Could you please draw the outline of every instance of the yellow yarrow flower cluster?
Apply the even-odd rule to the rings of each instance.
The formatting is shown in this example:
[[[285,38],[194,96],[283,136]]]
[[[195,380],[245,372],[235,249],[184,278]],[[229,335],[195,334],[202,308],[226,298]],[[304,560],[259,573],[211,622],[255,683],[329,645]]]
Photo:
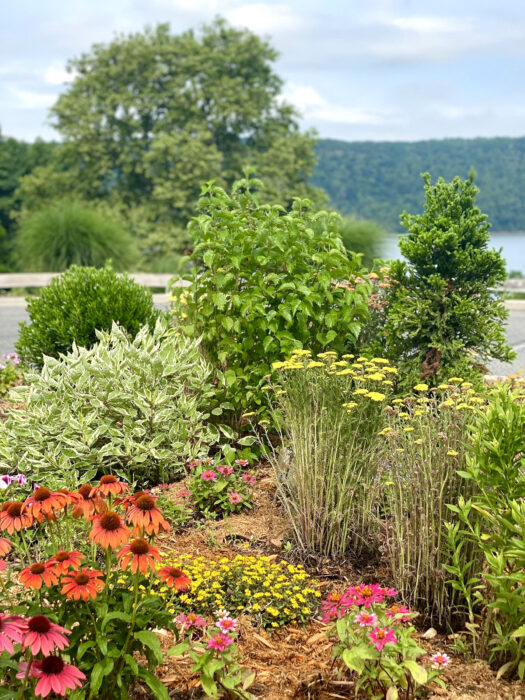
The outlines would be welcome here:
[[[158,578],[152,577],[152,588],[169,606],[172,602],[185,612],[194,612],[203,616],[214,614],[217,610],[226,609],[233,615],[253,614],[262,626],[273,628],[291,623],[298,624],[304,623],[315,614],[321,594],[315,583],[301,565],[293,565],[285,561],[276,562],[265,556],[238,555],[232,559],[226,557],[214,560],[201,557],[194,558],[188,555],[181,555],[177,557],[163,559],[162,566],[169,565],[182,569],[191,579],[191,589],[178,595],[158,582]]]

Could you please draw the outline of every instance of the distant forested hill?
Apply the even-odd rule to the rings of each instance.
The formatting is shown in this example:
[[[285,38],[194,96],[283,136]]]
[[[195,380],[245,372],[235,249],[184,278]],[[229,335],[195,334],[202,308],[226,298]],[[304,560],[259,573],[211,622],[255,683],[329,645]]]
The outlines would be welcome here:
[[[349,142],[326,139],[317,144],[318,163],[311,182],[325,189],[330,196],[332,205],[343,213],[377,220],[391,231],[400,230],[399,215],[404,209],[414,214],[422,209],[424,197],[420,173],[430,171],[433,182],[439,175],[451,180],[456,174],[466,178],[472,166],[477,172],[476,183],[481,190],[478,200],[479,206],[489,217],[493,230],[525,230],[525,138],[509,138],[447,139],[416,142]]]

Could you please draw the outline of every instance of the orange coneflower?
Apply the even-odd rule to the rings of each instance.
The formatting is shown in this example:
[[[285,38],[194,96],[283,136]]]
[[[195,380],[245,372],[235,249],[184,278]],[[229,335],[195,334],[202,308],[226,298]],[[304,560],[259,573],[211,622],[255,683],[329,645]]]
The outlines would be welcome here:
[[[164,518],[162,512],[156,505],[156,498],[148,494],[144,494],[137,497],[127,511],[125,519],[133,524],[133,534],[138,535],[144,532],[149,535],[156,534],[161,530],[169,531],[170,527],[168,521]]]
[[[169,566],[165,566],[158,570],[157,575],[168,587],[173,588],[180,592],[188,589],[191,584],[189,577],[181,570],[177,568]]]
[[[59,575],[67,573],[69,569],[76,570],[80,568],[81,560],[86,557],[78,551],[68,551],[60,550],[59,552],[49,559],[49,563],[53,565],[53,570]]]
[[[122,498],[118,498],[114,500],[115,505],[121,505],[126,511],[130,506],[134,505],[135,501],[140,497],[144,495],[148,495],[146,491],[138,491],[134,493],[127,495]]]
[[[0,530],[5,530],[11,535],[16,531],[29,527],[33,524],[33,518],[31,514],[26,511],[22,502],[15,501],[13,502],[8,502],[4,505],[0,514]]]
[[[115,476],[111,475],[104,475],[100,480],[98,485],[92,490],[92,496],[94,492],[104,496],[115,495],[120,495],[124,493],[128,490],[128,486],[123,482],[119,482]]]
[[[145,539],[140,538],[132,541],[130,544],[123,546],[117,555],[122,568],[127,569],[131,561],[131,572],[136,573],[139,571],[145,575],[148,569],[155,570],[155,561],[160,561],[161,558],[158,549],[150,545]]]
[[[38,562],[22,570],[19,575],[19,581],[27,588],[40,589],[44,585],[48,587],[58,583],[58,578],[53,569],[52,565],[47,562],[44,563]]]
[[[55,513],[63,508],[66,504],[66,500],[63,494],[57,492],[53,492],[45,487],[39,487],[34,492],[24,503],[25,509],[36,519],[40,521],[52,517]]]
[[[92,497],[91,494],[93,490],[92,485],[87,483],[82,485],[77,491],[72,494],[75,500],[75,505],[72,512],[74,518],[78,518],[83,517],[88,518],[96,513],[101,513],[108,509],[107,505],[103,499],[95,493]]]
[[[121,516],[117,513],[108,511],[94,518],[93,526],[89,536],[95,542],[105,548],[110,547],[114,549],[127,542],[129,538],[129,530],[126,526]]]
[[[55,492],[62,495],[65,501],[65,505],[69,506],[70,505],[75,505],[77,501],[77,496],[76,492],[65,489],[60,489]]]
[[[103,576],[102,572],[98,570],[92,570],[83,568],[79,571],[63,577],[61,593],[65,595],[69,599],[79,600],[81,598],[86,602],[90,597],[95,599],[100,591],[104,588],[104,582],[100,580]]]
[[[12,548],[12,544],[8,539],[4,538],[0,538],[0,557],[4,557],[5,556],[10,552]]]

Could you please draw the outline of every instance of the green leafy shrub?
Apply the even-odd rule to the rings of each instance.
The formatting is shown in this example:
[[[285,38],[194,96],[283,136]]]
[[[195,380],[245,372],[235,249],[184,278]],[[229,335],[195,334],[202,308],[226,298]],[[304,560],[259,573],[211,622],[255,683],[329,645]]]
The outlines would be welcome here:
[[[368,268],[372,267],[375,259],[381,257],[385,235],[385,231],[381,225],[374,221],[344,217],[338,224],[337,229],[345,247],[349,251],[362,255],[362,264]]]
[[[10,411],[6,423],[0,426],[0,470],[21,471],[36,482],[43,479],[47,473],[67,475],[73,468],[81,472],[123,472],[127,479],[153,484],[167,481],[182,472],[185,463],[199,455],[204,446],[213,443],[218,437],[217,429],[205,424],[207,406],[214,392],[210,381],[211,369],[201,355],[198,341],[185,339],[160,319],[151,334],[145,326],[134,339],[114,323],[110,332],[98,332],[99,342],[91,349],[77,348],[59,360],[46,358],[41,374],[28,375],[29,387],[20,387],[17,399],[26,406]]]
[[[192,467],[192,473],[188,483],[188,487],[192,500],[197,512],[207,517],[216,517],[223,516],[252,507],[252,496],[250,487],[255,482],[255,478],[249,473],[244,471],[243,467],[248,463],[244,460],[239,460],[233,466],[228,464],[215,464],[208,461],[201,462],[197,460],[191,463]]]
[[[20,359],[16,353],[9,353],[7,354],[3,354],[0,360],[0,396],[6,394],[12,386],[14,386],[22,377],[22,372],[19,366],[20,364]]]
[[[436,623],[443,625],[451,624],[454,614],[464,601],[460,592],[447,583],[446,566],[451,564],[444,522],[451,517],[447,504],[457,504],[460,498],[472,494],[472,488],[457,474],[466,464],[466,443],[470,438],[469,426],[478,405],[484,403],[483,399],[472,393],[471,383],[460,385],[448,385],[427,396],[428,384],[416,385],[415,390],[419,398],[394,399],[384,431],[381,453],[386,517],[383,530],[386,561],[391,571],[394,584],[407,604],[423,612]],[[458,561],[465,565],[473,553],[472,547],[465,545],[458,553]]]
[[[464,479],[464,490],[475,490],[471,497],[466,496],[450,508],[459,522],[448,524],[449,544],[453,553],[462,548],[473,547],[473,554],[464,568],[455,561],[447,569],[453,576],[451,583],[465,597],[469,620],[467,627],[471,635],[475,653],[500,666],[499,674],[525,676],[525,541],[524,533],[525,513],[525,406],[523,394],[503,388],[496,392],[487,411],[479,416],[466,469],[459,472]],[[481,557],[483,563],[482,574],[475,564],[475,557]]]
[[[151,292],[124,275],[120,277],[109,267],[102,269],[73,267],[66,272],[52,280],[50,285],[42,289],[40,296],[27,299],[27,308],[31,322],[28,326],[24,321],[20,325],[20,332],[16,347],[22,359],[39,367],[43,366],[44,356],[58,358],[60,354],[69,352],[74,344],[89,348],[97,342],[96,330],[109,330],[114,322],[126,329],[133,337],[145,323],[152,327],[161,313],[154,308]]]
[[[71,265],[103,267],[110,259],[117,270],[127,270],[133,263],[136,256],[132,237],[124,228],[119,218],[111,211],[98,209],[92,205],[79,201],[59,200],[23,215],[15,240],[19,268],[25,271],[60,272],[67,270]]]
[[[262,186],[257,179],[244,179],[234,183],[231,195],[218,186],[205,185],[199,205],[203,213],[190,224],[195,243],[193,257],[195,264],[190,288],[173,290],[181,303],[175,306],[184,334],[203,336],[203,349],[214,365],[219,385],[239,415],[243,409],[258,409],[265,401],[259,390],[263,379],[271,370],[271,363],[287,355],[295,348],[306,346],[316,352],[331,348],[344,352],[354,346],[367,312],[368,283],[348,285],[360,268],[358,260],[346,252],[337,231],[337,215],[324,212],[312,213],[309,201],[296,198],[290,212],[279,206],[259,205],[256,189]]]
[[[349,554],[370,553],[377,549],[379,529],[378,516],[381,474],[375,459],[379,431],[385,420],[384,404],[391,390],[396,369],[380,358],[372,360],[345,354],[338,362],[336,354],[329,351],[312,360],[307,351],[297,351],[290,361],[275,363],[280,382],[276,389],[277,408],[275,420],[282,430],[282,447],[273,459],[278,491],[294,533],[298,548],[303,556],[342,558]]]
[[[452,375],[470,377],[477,363],[493,358],[508,361],[513,358],[513,352],[507,344],[502,322],[507,316],[507,312],[492,290],[506,279],[505,264],[500,252],[489,248],[489,226],[484,215],[475,205],[476,189],[471,178],[465,181],[456,176],[449,184],[440,178],[435,185],[431,185],[430,174],[424,176],[426,200],[424,214],[415,216],[404,213],[400,220],[409,233],[399,241],[400,250],[406,261],[392,261],[390,269],[391,286],[387,319],[383,339],[389,356],[410,382],[418,372],[420,378],[436,384]]]

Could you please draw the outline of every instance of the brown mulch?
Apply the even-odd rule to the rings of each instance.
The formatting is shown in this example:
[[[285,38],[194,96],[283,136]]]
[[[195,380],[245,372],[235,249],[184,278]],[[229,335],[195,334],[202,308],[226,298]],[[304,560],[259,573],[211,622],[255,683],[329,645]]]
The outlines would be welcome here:
[[[254,696],[268,700],[294,699],[301,700],[324,700],[354,697],[352,684],[344,677],[338,678],[332,668],[331,645],[326,639],[326,626],[314,620],[304,628],[289,626],[268,632],[255,626],[248,617],[239,619],[239,649],[242,666],[256,672],[255,682],[249,690]],[[190,529],[177,534],[169,533],[159,538],[159,548],[169,552],[214,557],[253,553],[286,559],[291,557],[282,547],[291,536],[276,499],[271,469],[258,469],[254,508],[246,513],[233,515],[219,521],[207,521],[203,527]],[[496,675],[485,663],[465,661],[464,657],[454,655],[446,636],[438,635],[432,639],[419,640],[429,653],[446,650],[453,660],[443,675],[447,688],[430,687],[427,698],[448,700],[525,700],[525,683],[517,681],[512,683],[496,679]],[[350,563],[340,567],[323,560],[306,567],[326,590],[344,587],[350,583],[387,581],[387,572],[373,562]],[[191,673],[192,661],[186,658],[167,657],[156,673],[169,689],[170,697],[179,700],[199,700],[204,697],[200,690],[197,676]],[[167,651],[175,642],[171,633],[160,631],[161,646]],[[136,698],[150,698],[148,691]],[[172,493],[176,494],[179,489],[174,487]]]

